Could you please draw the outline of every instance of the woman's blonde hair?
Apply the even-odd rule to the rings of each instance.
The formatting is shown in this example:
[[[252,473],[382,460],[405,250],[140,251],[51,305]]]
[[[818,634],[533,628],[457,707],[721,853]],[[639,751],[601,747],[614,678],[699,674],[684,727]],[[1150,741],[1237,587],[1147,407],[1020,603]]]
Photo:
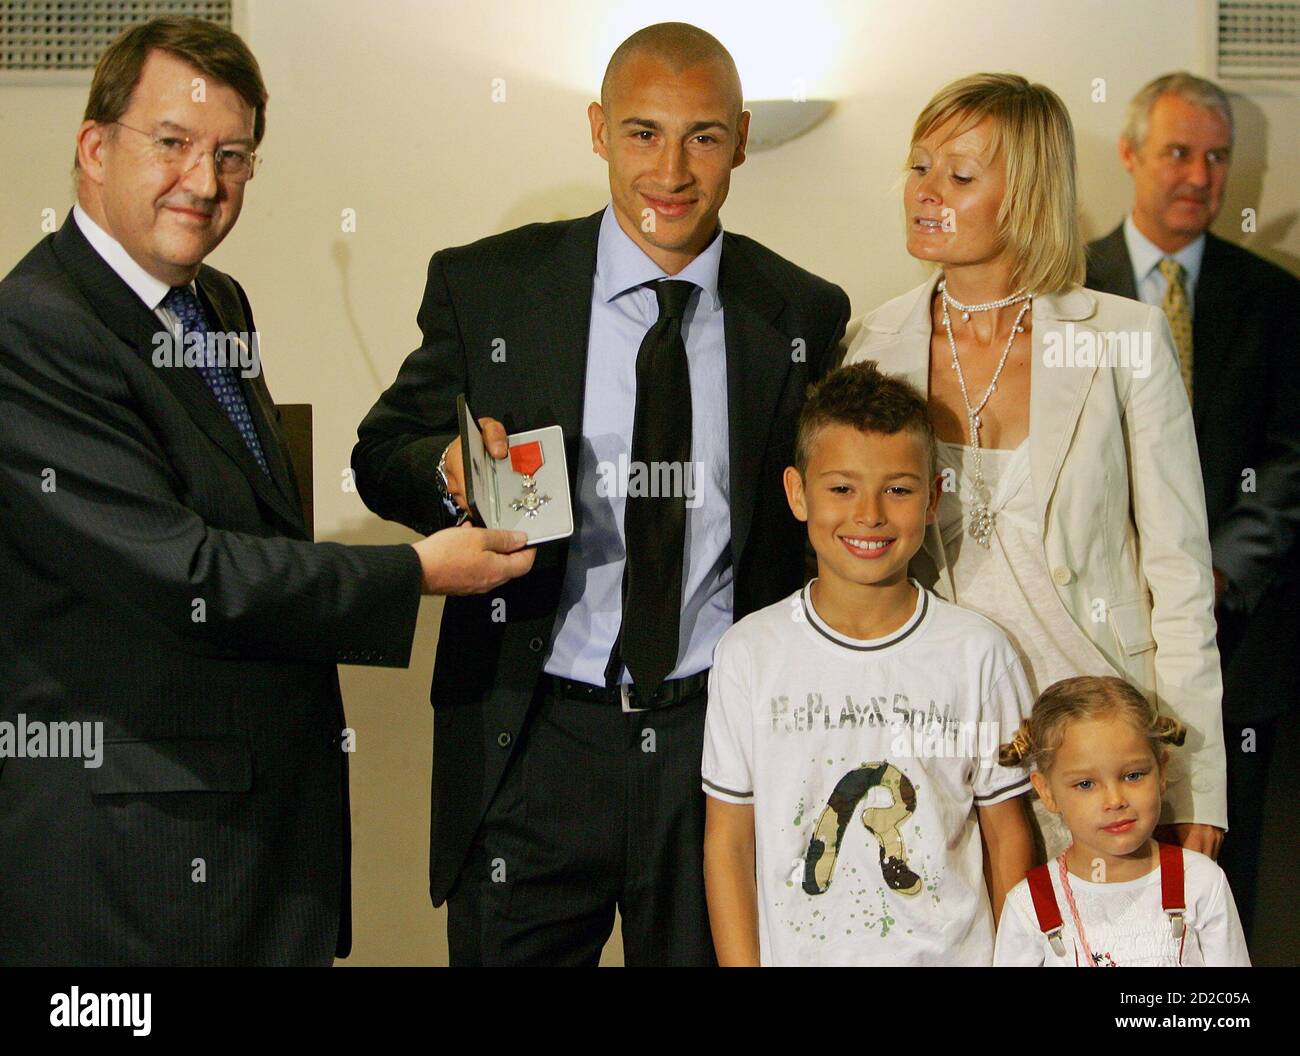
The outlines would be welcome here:
[[[981,122],[986,116],[993,118],[992,157],[1003,151],[1006,168],[1005,194],[998,215],[998,244],[1009,251],[1013,261],[1012,290],[1024,289],[1037,294],[1057,293],[1084,282],[1086,268],[1084,243],[1077,210],[1075,142],[1071,122],[1064,103],[1051,89],[1014,74],[976,74],[954,81],[940,90],[920,113],[913,127],[911,146],[955,117],[959,120],[954,136]]]
[[[1145,736],[1158,763],[1163,767],[1168,745],[1182,746],[1187,728],[1170,716],[1160,714],[1141,692],[1119,677],[1078,676],[1058,681],[1044,690],[1034,705],[1030,717],[1022,723],[1013,738],[999,748],[999,763],[1004,766],[1030,765],[1043,774],[1050,770],[1068,727],[1073,722],[1118,715],[1126,719]]]

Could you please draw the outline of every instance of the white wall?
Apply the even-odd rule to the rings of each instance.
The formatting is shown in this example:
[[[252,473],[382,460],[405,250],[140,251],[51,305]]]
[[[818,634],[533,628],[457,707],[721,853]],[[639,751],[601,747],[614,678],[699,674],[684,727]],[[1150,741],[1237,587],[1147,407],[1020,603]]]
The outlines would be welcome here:
[[[1208,75],[1209,4],[1196,0],[953,3],[934,0],[660,3],[652,9],[625,1],[434,0],[245,0],[238,25],[260,60],[271,94],[264,166],[250,186],[241,222],[210,262],[240,278],[255,307],[269,382],[278,401],[314,404],[317,537],[352,542],[407,540],[410,532],[378,521],[340,484],[359,421],[419,338],[414,321],[430,253],[527,222],[586,214],[606,201],[605,169],[591,152],[585,113],[610,50],[651,18],[695,21],[734,49],[749,96],[786,95],[800,78],[811,96],[838,100],[832,116],[802,139],[751,157],[735,175],[722,221],[843,285],[858,315],[919,281],[924,272],[902,249],[898,184],[911,121],[936,88],[958,76],[981,70],[1012,70],[1053,86],[1071,109],[1079,141],[1084,218],[1089,238],[1111,229],[1127,208],[1130,187],[1113,149],[1128,97],[1152,76],[1180,67]],[[426,882],[431,715],[426,697],[439,605],[427,601],[412,668],[402,672],[343,668],[344,691],[359,743],[353,764],[355,952],[349,963],[446,963],[444,921],[428,905]],[[89,79],[83,84],[34,88],[0,85],[0,272],[7,271],[39,237],[42,208],[68,208],[74,135]],[[1239,103],[1238,153],[1219,233],[1300,271],[1300,236],[1295,229],[1300,106],[1293,94],[1256,95]],[[1258,209],[1260,233],[1243,237],[1236,220],[1245,205]],[[339,230],[344,208],[357,210],[356,233]],[[493,78],[505,78],[506,102],[491,102]],[[1106,81],[1107,102],[1091,102],[1093,80]]]

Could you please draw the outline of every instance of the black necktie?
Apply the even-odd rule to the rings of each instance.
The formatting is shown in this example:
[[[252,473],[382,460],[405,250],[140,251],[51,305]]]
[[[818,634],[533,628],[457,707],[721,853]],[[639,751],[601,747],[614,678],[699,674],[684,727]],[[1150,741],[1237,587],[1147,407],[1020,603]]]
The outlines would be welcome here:
[[[624,531],[626,547],[621,628],[606,673],[609,684],[616,682],[622,660],[640,694],[653,695],[676,665],[678,654],[686,516],[686,487],[690,470],[692,422],[690,380],[681,320],[695,285],[687,281],[665,280],[654,283],[660,315],[641,343],[636,362],[637,387],[631,451],[630,480],[639,473],[642,485],[626,497]]]

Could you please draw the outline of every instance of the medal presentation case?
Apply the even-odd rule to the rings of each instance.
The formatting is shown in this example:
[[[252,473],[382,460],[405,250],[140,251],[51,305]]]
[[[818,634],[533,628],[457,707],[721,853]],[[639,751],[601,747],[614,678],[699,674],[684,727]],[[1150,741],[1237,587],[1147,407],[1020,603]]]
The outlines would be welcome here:
[[[509,458],[502,460],[493,459],[486,450],[480,430],[463,394],[456,397],[465,477],[466,498],[473,521],[483,527],[524,531],[530,545],[566,538],[573,533],[573,516],[562,427],[555,425],[509,435]]]

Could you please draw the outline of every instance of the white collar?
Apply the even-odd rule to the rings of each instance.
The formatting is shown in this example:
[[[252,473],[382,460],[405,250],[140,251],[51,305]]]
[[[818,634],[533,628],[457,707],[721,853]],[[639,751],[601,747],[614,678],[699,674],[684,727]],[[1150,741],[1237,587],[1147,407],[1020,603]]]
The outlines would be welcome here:
[[[909,577],[909,582],[917,589],[917,599],[912,613],[903,625],[889,634],[873,639],[857,639],[847,636],[831,627],[817,612],[812,600],[811,590],[814,579],[803,587],[800,597],[805,620],[821,635],[832,642],[858,652],[870,652],[882,650],[897,644],[911,635],[924,620],[929,609],[929,592],[914,579]]]
[[[135,261],[123,246],[96,223],[78,203],[73,208],[73,216],[81,232],[92,247],[119,277],[135,292],[150,310],[156,310],[171,289],[169,285],[149,273]]]

